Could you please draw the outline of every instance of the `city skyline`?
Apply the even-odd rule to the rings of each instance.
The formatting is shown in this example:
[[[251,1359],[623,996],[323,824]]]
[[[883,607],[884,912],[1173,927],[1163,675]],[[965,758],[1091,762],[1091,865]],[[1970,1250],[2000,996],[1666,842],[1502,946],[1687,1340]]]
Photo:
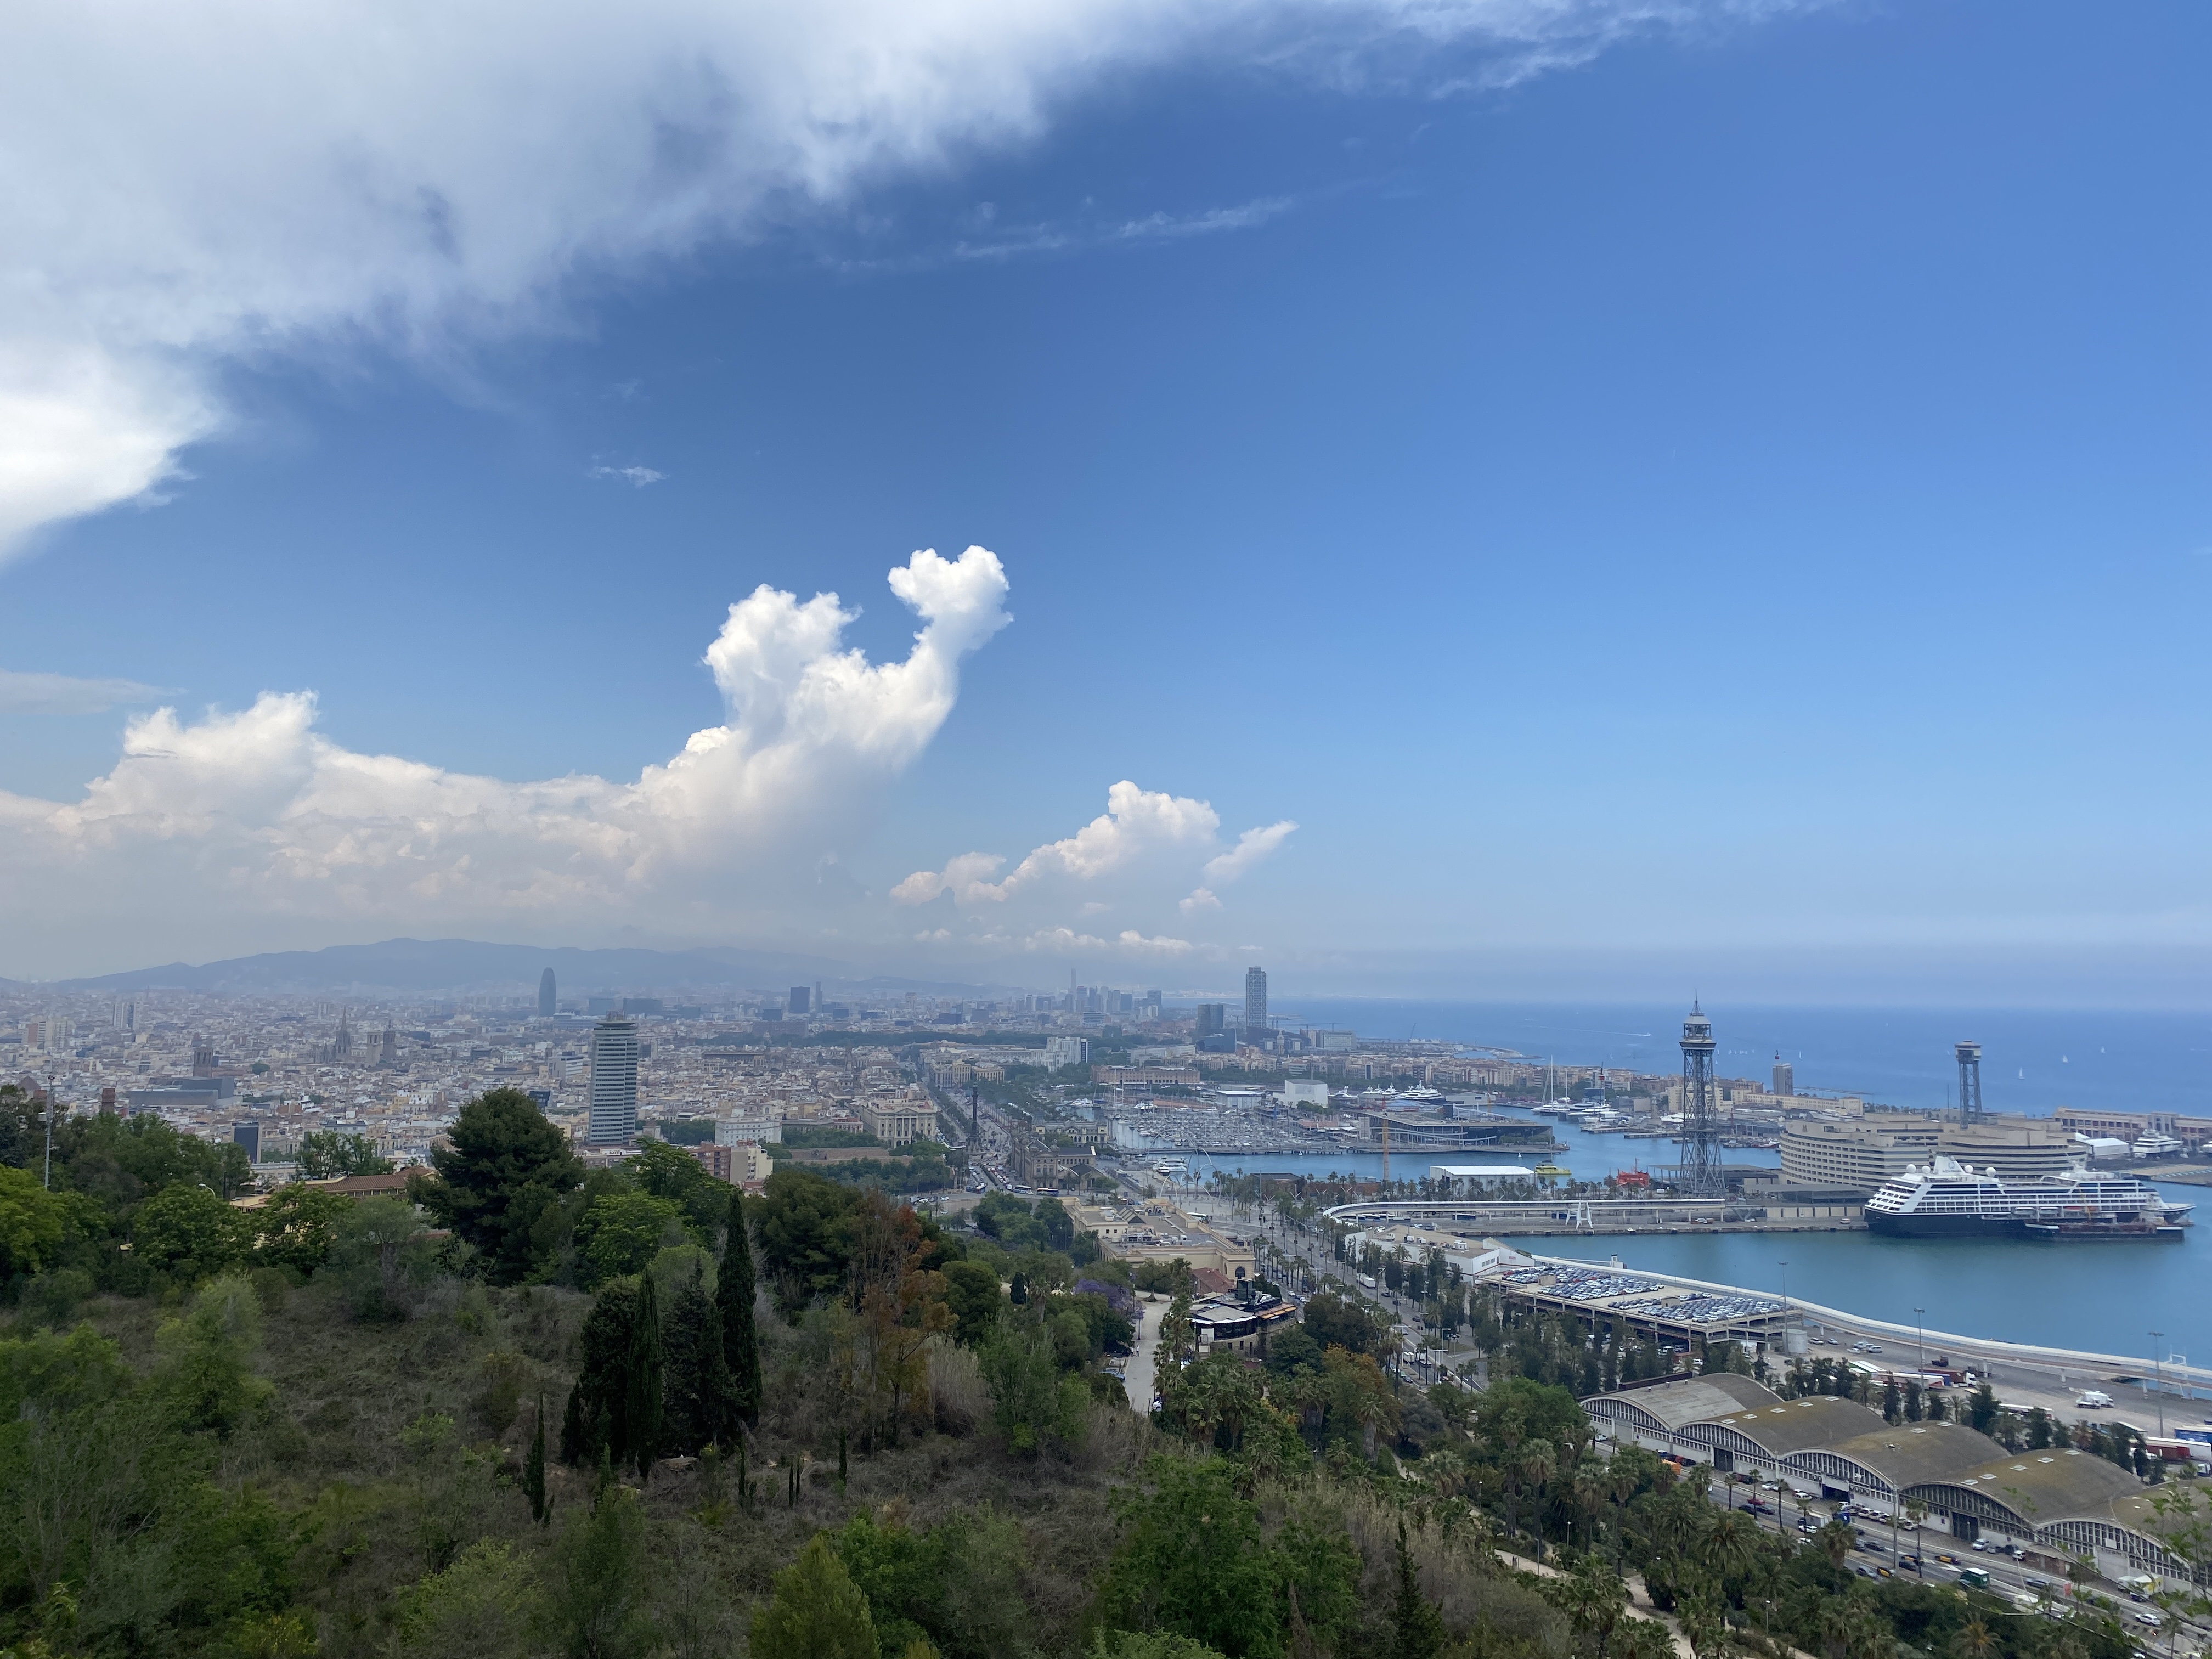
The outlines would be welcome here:
[[[1960,3],[1883,16],[1838,7],[1456,10],[1416,40],[1387,5],[1261,20],[1249,38],[1086,11],[1078,47],[964,13],[915,12],[888,99],[793,174],[785,101],[702,142],[699,192],[675,201],[634,169],[638,66],[675,42],[745,63],[759,41],[654,9],[618,52],[581,25],[548,33],[527,75],[599,161],[565,176],[465,95],[501,62],[497,42],[459,38],[434,83],[392,85],[371,117],[282,97],[252,52],[214,81],[118,104],[166,35],[49,19],[46,58],[81,66],[82,110],[0,100],[0,141],[52,165],[0,221],[50,253],[0,340],[0,586],[18,623],[0,660],[0,975],[30,981],[410,937],[595,947],[759,947],[908,977],[1048,986],[1063,975],[1234,988],[1255,960],[1295,994],[2194,1006],[2212,958],[2212,884],[2198,853],[2211,687],[2191,628],[2209,578],[2195,224],[2170,212],[2203,171],[2185,125],[2205,21],[2154,8],[2147,44],[2086,34],[2075,8]],[[161,214],[81,215],[83,112],[103,112]],[[327,171],[334,155],[373,155],[428,216],[381,214]],[[805,33],[781,64],[817,110],[852,108],[842,69]],[[992,93],[953,118],[930,75],[980,73]]]

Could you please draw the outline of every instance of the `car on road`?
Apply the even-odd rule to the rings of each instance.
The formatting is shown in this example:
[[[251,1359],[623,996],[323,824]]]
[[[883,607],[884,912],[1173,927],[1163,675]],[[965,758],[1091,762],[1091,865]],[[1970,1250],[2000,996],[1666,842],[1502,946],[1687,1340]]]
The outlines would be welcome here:
[[[2038,1590],[2045,1589],[2050,1588],[2050,1581],[2039,1575],[2030,1574],[2023,1576],[2022,1583],[2027,1589]]]
[[[1773,1506],[1756,1498],[1750,1498],[1746,1502],[1744,1507],[1747,1510],[1761,1515],[1770,1515],[1774,1513]]]
[[[2136,1608],[2131,1615],[2137,1623],[2153,1629],[2161,1628],[2164,1621],[2162,1614],[2150,1608]]]
[[[1856,1575],[1871,1580],[1876,1577],[1875,1571],[1863,1565],[1854,1563],[1853,1571]]]
[[[1954,1555],[1948,1553],[1940,1553],[1935,1557],[1938,1562],[1945,1565],[1958,1565],[1957,1559]]]
[[[2112,1407],[2115,1402],[2112,1397],[2103,1390],[2085,1390],[2076,1400],[2077,1409],[2099,1409]]]
[[[1898,1558],[1898,1564],[1900,1568],[1909,1567],[1916,1572],[1922,1571],[1922,1559],[1918,1555],[1902,1555]]]

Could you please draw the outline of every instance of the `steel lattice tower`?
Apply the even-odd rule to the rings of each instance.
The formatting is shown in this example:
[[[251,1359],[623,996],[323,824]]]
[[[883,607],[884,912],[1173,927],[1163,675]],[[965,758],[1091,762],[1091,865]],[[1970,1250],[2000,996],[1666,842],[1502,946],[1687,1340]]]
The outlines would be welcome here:
[[[1716,1047],[1711,1023],[1694,1003],[1692,1014],[1685,1021],[1680,1045],[1683,1054],[1683,1155],[1681,1164],[1681,1188],[1686,1195],[1694,1197],[1724,1197],[1726,1180],[1719,1143],[1721,1131],[1716,1110],[1712,1066]]]
[[[1960,1074],[1960,1122],[1964,1125],[1979,1121],[1984,1116],[1979,1068],[1982,1054],[1981,1046],[1978,1042],[1960,1041],[1954,1046]]]

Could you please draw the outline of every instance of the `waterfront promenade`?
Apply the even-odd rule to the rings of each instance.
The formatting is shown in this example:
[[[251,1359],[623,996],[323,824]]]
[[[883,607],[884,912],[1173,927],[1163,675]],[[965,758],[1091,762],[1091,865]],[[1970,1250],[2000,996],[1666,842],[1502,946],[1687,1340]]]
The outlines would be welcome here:
[[[2198,1365],[2148,1366],[2141,1358],[2004,1340],[1933,1328],[1785,1297],[1784,1319],[1830,1342],[1808,1351],[1843,1358],[1862,1358],[1850,1352],[1852,1342],[1876,1342],[1885,1368],[1905,1370],[1924,1366],[1938,1356],[1990,1379],[2002,1401],[2029,1408],[2039,1406],[2064,1420],[2120,1419],[2146,1434],[2160,1434],[2159,1411],[2164,1407],[2166,1427],[2200,1421],[2212,1396],[2212,1368]],[[1773,1296],[1764,1291],[1643,1269],[1621,1268],[1621,1273],[1661,1285],[1725,1297]],[[2083,1410],[2075,1404],[2082,1390],[2099,1389],[2115,1397],[2114,1408]],[[1538,1265],[1564,1270],[1587,1270],[1593,1265],[1587,1260],[1530,1253]]]

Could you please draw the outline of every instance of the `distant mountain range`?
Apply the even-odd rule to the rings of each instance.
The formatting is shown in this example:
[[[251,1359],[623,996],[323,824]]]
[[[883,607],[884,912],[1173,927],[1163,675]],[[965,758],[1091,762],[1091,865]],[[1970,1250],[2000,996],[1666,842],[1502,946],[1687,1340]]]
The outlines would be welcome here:
[[[817,981],[856,991],[915,991],[942,995],[972,995],[985,988],[880,977],[856,978],[849,963],[807,955],[734,948],[668,951],[634,948],[598,949],[400,939],[365,945],[340,945],[318,951],[267,953],[194,965],[183,963],[61,982],[51,988],[126,991],[167,988],[228,994],[346,992],[533,993],[544,968],[553,968],[563,997],[589,992],[700,988],[772,990]]]

